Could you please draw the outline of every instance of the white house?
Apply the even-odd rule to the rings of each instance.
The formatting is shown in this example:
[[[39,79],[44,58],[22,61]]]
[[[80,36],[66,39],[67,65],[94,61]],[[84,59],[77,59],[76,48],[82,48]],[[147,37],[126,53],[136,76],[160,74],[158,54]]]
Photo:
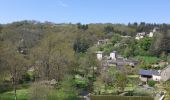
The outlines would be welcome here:
[[[153,30],[153,32],[155,32],[159,31],[159,28],[157,27],[156,26]]]
[[[97,53],[96,51],[97,57],[98,60],[102,60],[103,56],[103,52],[102,51],[98,51]]]
[[[153,37],[154,33],[155,32],[150,32],[149,35],[149,37]]]
[[[146,33],[144,32],[140,32],[142,33],[137,33],[136,37],[134,38],[138,40],[139,40],[145,37],[143,36],[146,36]]]
[[[135,39],[137,40],[139,40],[145,37],[143,36],[136,36]]]
[[[117,58],[117,51],[113,51],[110,53],[110,57],[112,60],[116,60]]]
[[[161,70],[158,70],[157,73],[152,75],[152,79],[155,81],[161,81]]]
[[[153,36],[155,32],[159,31],[159,28],[156,27],[152,30],[153,31],[148,34],[149,37],[153,37]]]

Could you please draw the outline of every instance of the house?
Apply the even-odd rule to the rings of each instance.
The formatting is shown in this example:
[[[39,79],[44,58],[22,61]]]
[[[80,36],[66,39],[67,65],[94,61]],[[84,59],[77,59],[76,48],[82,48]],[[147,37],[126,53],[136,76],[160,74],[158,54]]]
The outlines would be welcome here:
[[[101,45],[106,44],[108,43],[108,39],[104,39],[102,40],[98,40],[97,45]]]
[[[161,77],[162,81],[166,81],[170,79],[170,65],[169,65],[161,71]]]
[[[141,81],[146,82],[149,80],[160,81],[166,81],[170,79],[170,65],[167,66],[167,67],[161,70],[140,70],[139,73]]]
[[[132,67],[133,68],[138,65],[139,62],[135,60],[133,60],[127,59],[126,61],[128,65]]]
[[[117,70],[125,71],[123,70],[127,68],[124,67],[128,65],[131,66],[133,69],[138,63],[138,61],[136,61],[122,57],[123,56],[119,55],[117,51],[112,51],[109,56],[105,55],[104,56],[102,51],[99,51],[95,53],[97,54],[97,59],[101,62],[103,67],[107,68],[113,66],[114,66],[118,69]]]
[[[158,31],[160,30],[158,29],[160,28],[156,27],[153,29],[153,33],[157,32]]]
[[[153,31],[149,33],[148,36],[149,37],[153,37],[155,32],[159,31],[159,29],[160,28],[156,27],[152,30]]]
[[[102,60],[103,56],[103,52],[101,51],[97,51],[96,54],[97,54],[97,58],[98,60]]]
[[[151,37],[153,37],[154,33],[155,32],[150,32],[148,36]]]
[[[110,57],[112,60],[116,60],[117,58],[117,51],[113,51],[110,53]]]
[[[138,40],[139,40],[145,37],[146,35],[146,33],[144,32],[140,32],[142,33],[137,33],[136,37],[134,38]]]
[[[161,79],[161,75],[160,71],[154,70],[143,70],[143,69],[139,71],[140,79],[142,81],[147,83],[148,80],[160,81]]]

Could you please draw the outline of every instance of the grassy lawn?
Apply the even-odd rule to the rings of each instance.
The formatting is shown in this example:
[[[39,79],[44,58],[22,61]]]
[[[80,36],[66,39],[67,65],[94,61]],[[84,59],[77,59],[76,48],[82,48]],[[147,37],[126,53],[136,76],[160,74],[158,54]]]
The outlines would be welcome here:
[[[135,59],[142,60],[147,64],[150,64],[158,62],[160,59],[156,57],[148,56],[136,56]]]
[[[19,89],[18,91],[17,89],[17,94],[18,100],[27,100],[28,90],[29,89]],[[10,91],[0,94],[0,100],[14,100],[14,92],[13,91]]]
[[[140,76],[138,75],[128,75],[128,78],[138,78]]]

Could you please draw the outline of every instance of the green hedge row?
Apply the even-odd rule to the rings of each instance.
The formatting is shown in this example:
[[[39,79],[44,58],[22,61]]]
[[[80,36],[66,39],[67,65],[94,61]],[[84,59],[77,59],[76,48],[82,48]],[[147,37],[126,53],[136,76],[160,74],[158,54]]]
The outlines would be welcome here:
[[[90,97],[91,99],[89,100],[154,100],[154,98],[153,97],[145,96],[120,96],[106,95],[95,95]]]

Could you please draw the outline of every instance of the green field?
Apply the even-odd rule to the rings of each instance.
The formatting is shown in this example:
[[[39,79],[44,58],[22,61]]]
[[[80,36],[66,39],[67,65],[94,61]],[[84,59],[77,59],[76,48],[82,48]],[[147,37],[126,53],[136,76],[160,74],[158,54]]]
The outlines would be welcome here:
[[[157,63],[160,59],[156,57],[148,56],[136,56],[135,59],[139,60],[143,60],[146,64],[150,64]]]
[[[17,90],[17,96],[18,100],[27,100],[28,93],[28,89],[19,89],[21,90]],[[13,91],[10,91],[0,94],[0,100],[14,100],[14,92]]]

